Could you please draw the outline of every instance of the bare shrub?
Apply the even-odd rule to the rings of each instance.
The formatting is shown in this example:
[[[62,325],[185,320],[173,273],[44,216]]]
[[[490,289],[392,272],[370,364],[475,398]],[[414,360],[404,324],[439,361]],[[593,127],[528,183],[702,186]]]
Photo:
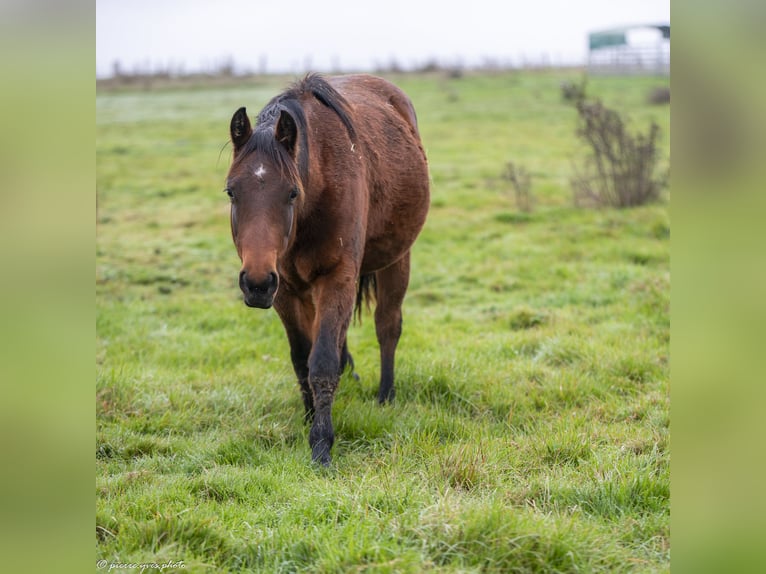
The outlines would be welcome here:
[[[583,78],[579,83],[569,81],[565,81],[560,84],[562,99],[566,102],[577,103],[583,101],[586,95],[587,79]]]
[[[666,178],[656,176],[659,156],[657,145],[659,134],[659,126],[652,122],[647,133],[631,134],[619,113],[606,107],[599,101],[590,102],[583,100],[575,105],[580,118],[576,134],[588,145],[589,153],[581,169],[577,169],[572,181],[575,204],[581,206],[608,206],[621,208],[641,205],[657,200],[666,184]]]
[[[657,87],[651,90],[649,94],[647,99],[650,104],[656,105],[669,104],[670,102],[670,88],[666,86],[662,87]]]
[[[514,196],[517,208],[521,211],[529,214],[533,210],[534,199],[531,192],[531,177],[527,171],[521,166],[517,166],[512,162],[507,162],[505,170],[503,174],[503,178],[511,183],[514,191]]]

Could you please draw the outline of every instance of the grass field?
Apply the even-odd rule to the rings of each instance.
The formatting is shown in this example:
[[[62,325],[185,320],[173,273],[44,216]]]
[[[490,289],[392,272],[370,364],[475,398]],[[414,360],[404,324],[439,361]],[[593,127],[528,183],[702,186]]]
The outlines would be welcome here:
[[[417,110],[432,177],[432,207],[424,230],[413,250],[413,267],[397,361],[397,396],[393,406],[377,406],[378,354],[371,314],[348,332],[360,382],[344,375],[334,406],[336,441],[329,470],[311,464],[302,404],[282,326],[275,312],[246,309],[237,286],[239,263],[229,234],[228,199],[222,191],[229,160],[228,121],[241,104],[253,114],[286,84],[283,79],[265,79],[228,87],[97,93],[96,557],[112,563],[183,562],[185,572],[257,571],[262,572],[586,572],[669,571],[669,263],[670,231],[668,203],[626,210],[584,210],[573,207],[569,178],[582,149],[575,137],[576,112],[561,100],[560,81],[577,79],[576,73],[508,73],[450,79],[439,74],[393,78],[410,95]],[[644,130],[651,119],[661,125],[663,165],[669,161],[669,107],[647,105],[646,94],[666,78],[594,78],[587,88]],[[502,173],[510,160],[530,171],[536,204],[533,213],[520,213]]]

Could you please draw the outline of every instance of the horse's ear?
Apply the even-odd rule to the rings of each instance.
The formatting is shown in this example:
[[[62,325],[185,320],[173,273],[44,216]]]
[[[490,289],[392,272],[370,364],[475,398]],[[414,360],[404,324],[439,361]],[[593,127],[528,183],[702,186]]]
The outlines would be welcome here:
[[[297,125],[292,115],[287,110],[282,109],[278,120],[275,127],[275,137],[279,143],[283,145],[291,155],[294,155],[298,134]]]
[[[250,121],[247,115],[245,107],[240,107],[234,114],[231,120],[230,127],[230,135],[234,148],[234,152],[236,155],[250,138],[252,134],[252,129]]]

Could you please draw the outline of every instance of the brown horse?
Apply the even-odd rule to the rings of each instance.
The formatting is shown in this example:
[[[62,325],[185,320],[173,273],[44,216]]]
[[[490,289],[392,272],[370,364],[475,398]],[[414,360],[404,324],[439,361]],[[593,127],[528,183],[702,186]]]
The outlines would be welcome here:
[[[254,130],[244,107],[236,111],[229,126],[234,155],[225,190],[231,198],[231,225],[233,240],[242,263],[239,282],[246,306],[264,308],[274,306],[283,323],[290,346],[292,363],[300,385],[307,419],[311,424],[309,438],[313,460],[328,466],[334,438],[331,409],[341,373],[353,363],[345,339],[355,308],[358,312],[364,299],[376,298],[375,323],[382,363],[378,399],[381,404],[394,398],[394,358],[402,323],[401,307],[410,275],[410,249],[423,226],[429,206],[429,181],[426,157],[419,136],[415,111],[407,95],[384,79],[362,74],[327,79],[312,73],[270,101],[258,115]]]

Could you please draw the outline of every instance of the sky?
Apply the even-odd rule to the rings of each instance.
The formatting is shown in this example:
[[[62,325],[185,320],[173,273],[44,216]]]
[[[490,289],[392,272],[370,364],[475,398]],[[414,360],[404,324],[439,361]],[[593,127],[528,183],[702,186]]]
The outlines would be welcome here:
[[[405,69],[436,61],[443,65],[478,65],[492,61],[500,64],[521,65],[525,63],[581,64],[587,60],[587,32],[635,24],[666,24],[670,22],[670,0],[440,0],[391,0],[365,3],[359,0],[290,0],[281,2],[254,0],[97,0],[96,77],[111,76],[116,61],[123,72],[168,70],[179,72],[209,71],[231,61],[238,72],[255,71],[281,72],[373,70],[395,62]]]

